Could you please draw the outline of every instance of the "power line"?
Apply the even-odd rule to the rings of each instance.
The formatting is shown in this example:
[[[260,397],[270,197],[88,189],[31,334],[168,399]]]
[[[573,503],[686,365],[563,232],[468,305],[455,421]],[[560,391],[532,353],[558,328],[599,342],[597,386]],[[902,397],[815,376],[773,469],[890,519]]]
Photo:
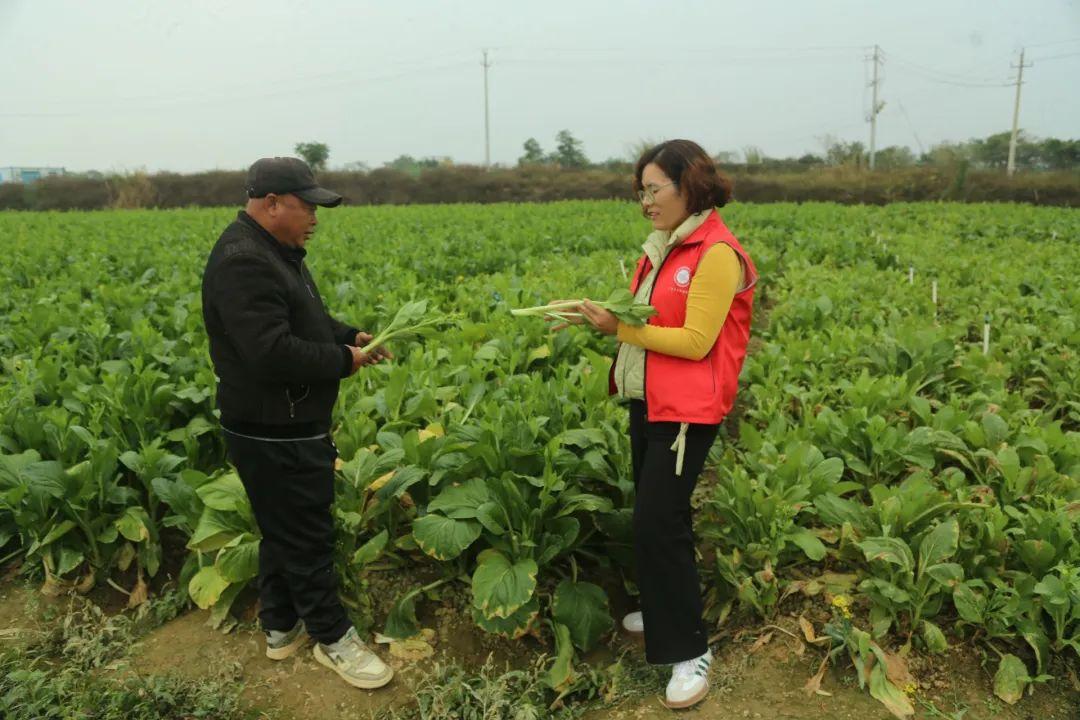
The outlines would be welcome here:
[[[314,85],[304,85],[280,90],[265,92],[234,93],[226,95],[209,95],[198,97],[165,97],[151,98],[135,101],[128,111],[137,112],[175,111],[178,107],[185,108],[210,104],[264,100],[349,88],[355,88],[387,81],[395,80],[419,73],[424,74],[471,65],[469,61],[422,67],[401,72],[370,76]],[[130,100],[112,100],[108,103],[114,107],[119,103],[128,103]],[[71,116],[85,115],[85,110],[65,114]],[[24,100],[22,104],[31,104]]]
[[[872,61],[873,79],[869,79],[868,65],[864,63],[863,115],[870,124],[870,168],[875,164],[877,118],[886,104],[879,99],[886,59],[902,70],[934,83],[969,88],[1003,88],[1015,83],[930,67],[895,56],[875,46],[810,46],[798,48],[727,46],[723,48],[685,48],[660,54],[655,60],[642,60],[640,48],[597,47],[579,48],[531,47],[504,48],[500,50],[500,65],[575,65],[585,67],[627,65],[640,70],[641,66],[666,65],[714,59],[718,67],[733,66],[761,67],[778,63],[849,62],[858,57],[853,50],[870,51],[873,55],[862,59]],[[72,117],[95,111],[86,106],[131,106],[135,112],[177,111],[194,105],[250,101],[360,88],[370,84],[391,81],[414,74],[451,70],[472,65],[475,60],[437,63],[440,58],[459,58],[464,51],[454,51],[423,59],[380,63],[376,73],[366,76],[347,69],[280,79],[272,89],[253,88],[251,84],[234,84],[212,88],[194,88],[167,96],[96,98],[68,101],[19,101],[29,112],[0,113],[0,117],[24,118],[43,117]],[[484,90],[484,163],[490,167],[490,134],[489,69],[493,66],[490,47],[482,51]],[[1018,126],[1020,86],[1024,64],[1022,54],[1021,66],[1016,79],[1016,106],[1014,110],[1014,145]],[[899,107],[921,151],[923,146],[904,107],[901,103]],[[1080,56],[1080,52],[1069,51],[1036,59],[1042,61]],[[73,109],[77,112],[34,112],[50,104],[60,111]],[[1080,41],[1078,39],[1030,46],[1046,47]],[[866,111],[866,96],[871,88],[874,94],[870,109]],[[563,57],[542,57],[549,52]]]
[[[256,93],[250,93],[251,83],[232,83],[211,88],[210,94],[201,92],[194,94],[175,93],[167,96],[154,95],[121,96],[58,100],[54,99],[39,100],[17,99],[13,103],[27,105],[42,105],[89,106],[104,105],[113,106],[119,103],[147,104],[165,103],[170,104],[213,101],[220,97],[229,100],[236,98],[248,98],[259,99],[284,95],[305,93],[313,90],[332,89],[352,86],[367,81],[378,81],[403,77],[414,72],[425,72],[463,65],[466,61],[448,64],[432,65],[436,61],[461,55],[460,51],[435,55],[423,59],[379,64],[379,72],[369,75],[351,74],[349,69],[288,77],[279,79],[276,84],[290,89]],[[341,78],[330,83],[309,83],[308,81],[326,77]],[[395,72],[386,73],[387,69]]]
[[[1029,49],[1031,48],[1046,47],[1058,45],[1075,43],[1080,42],[1080,37],[1072,39],[1040,43],[1036,44],[1029,44],[1025,47]]]
[[[1009,84],[995,78],[969,76],[954,72],[935,69],[905,60],[890,53],[886,57],[899,65],[901,70],[923,75],[926,79],[943,84],[968,87],[1001,87]]]
[[[722,49],[725,57],[732,53],[747,52],[772,52],[789,53],[798,52],[865,51],[868,46],[852,45],[818,46],[787,47],[777,46],[734,46],[725,44]],[[595,46],[583,47],[523,46],[497,48],[501,50],[516,50],[560,53],[590,53],[594,54],[615,53],[625,53],[630,54],[640,59],[642,52],[641,47],[599,47]],[[710,48],[697,51],[698,54],[706,53],[715,54],[719,50]],[[694,52],[690,49],[681,48],[681,53]]]
[[[1011,83],[1004,82],[990,83],[970,83],[937,78],[923,75],[922,78],[930,82],[957,87],[978,88],[993,88],[1008,87]],[[906,70],[902,66],[900,70]]]
[[[76,117],[79,115],[72,113],[47,113],[29,112],[25,113],[13,112],[8,113],[0,113],[0,117],[24,118],[47,117]]]
[[[1080,52],[1076,52],[1072,53],[1068,53],[1044,57],[1036,58],[1037,61],[1044,62],[1050,60],[1065,58],[1071,57],[1080,56]]]
[[[606,65],[616,65],[624,68],[632,67],[635,72],[639,71],[641,63],[639,58],[632,57],[564,58],[523,57],[501,56],[500,61],[501,65],[536,65],[551,66],[594,67]],[[794,62],[802,64],[848,62],[857,55],[846,54],[835,56],[808,56],[804,57],[784,56],[752,58],[717,57],[716,61],[720,67],[747,67],[762,66],[768,64],[787,67]],[[681,65],[691,62],[700,61],[707,56],[666,56],[648,62],[648,67],[655,67]]]
[[[919,137],[903,104],[898,98],[897,100],[898,106],[906,121],[919,148],[921,154],[925,154],[925,148]]]

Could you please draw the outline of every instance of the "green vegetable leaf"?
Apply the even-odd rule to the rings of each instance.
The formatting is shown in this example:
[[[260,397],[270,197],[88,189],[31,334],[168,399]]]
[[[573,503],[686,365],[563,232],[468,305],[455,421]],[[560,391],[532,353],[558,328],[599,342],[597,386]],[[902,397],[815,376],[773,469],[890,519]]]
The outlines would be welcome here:
[[[608,599],[606,594],[599,586],[586,582],[563,580],[556,589],[552,606],[554,619],[569,628],[574,645],[584,652],[588,652],[594,647],[601,637],[613,628],[613,620],[608,609]]]
[[[208,566],[201,569],[191,580],[188,586],[189,595],[200,609],[208,609],[216,603],[230,583],[219,571],[215,566]]]
[[[472,577],[473,604],[487,616],[494,618],[507,618],[530,600],[536,587],[536,579],[539,570],[534,560],[526,559],[513,563],[502,554],[494,550],[485,550],[478,558],[478,565]]]
[[[1006,654],[1002,658],[998,669],[993,679],[994,694],[1012,706],[1022,698],[1024,690],[1031,681],[1026,666],[1019,658],[1011,654]]]
[[[436,513],[431,513],[413,521],[412,532],[417,544],[426,554],[440,561],[446,561],[457,557],[480,536],[482,529],[480,523],[469,520],[457,520],[445,517]]]

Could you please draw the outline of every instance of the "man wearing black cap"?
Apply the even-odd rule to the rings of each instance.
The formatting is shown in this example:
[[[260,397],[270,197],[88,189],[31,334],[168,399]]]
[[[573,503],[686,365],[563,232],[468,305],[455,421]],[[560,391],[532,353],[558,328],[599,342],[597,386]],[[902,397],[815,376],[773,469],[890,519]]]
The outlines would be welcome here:
[[[372,337],[329,316],[304,261],[306,244],[316,228],[316,206],[336,207],[343,197],[318,185],[309,167],[298,158],[261,158],[250,167],[247,180],[248,203],[215,244],[204,272],[202,287],[203,314],[218,382],[217,400],[228,453],[247,492],[262,535],[259,551],[260,621],[267,636],[267,657],[281,661],[300,649],[308,634],[316,640],[314,656],[352,685],[369,689],[384,686],[392,677],[392,670],[364,645],[339,601],[333,565],[333,525],[331,513],[337,452],[330,435],[331,414],[340,380],[391,355],[384,350],[365,355],[360,349]]]

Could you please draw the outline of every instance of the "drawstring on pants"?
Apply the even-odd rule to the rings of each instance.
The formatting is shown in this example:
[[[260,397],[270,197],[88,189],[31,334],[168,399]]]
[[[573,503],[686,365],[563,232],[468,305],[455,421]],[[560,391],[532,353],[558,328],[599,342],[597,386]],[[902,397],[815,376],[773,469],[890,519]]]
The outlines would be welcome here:
[[[689,423],[684,422],[680,424],[680,429],[675,441],[669,449],[676,452],[676,457],[675,476],[681,476],[683,467],[684,456],[686,447],[686,435],[689,427]]]

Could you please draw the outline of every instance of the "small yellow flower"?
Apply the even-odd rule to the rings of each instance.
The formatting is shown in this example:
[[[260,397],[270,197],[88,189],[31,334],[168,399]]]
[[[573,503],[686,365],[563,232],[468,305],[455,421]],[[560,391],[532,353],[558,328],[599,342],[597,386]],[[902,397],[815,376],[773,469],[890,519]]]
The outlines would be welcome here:
[[[850,609],[852,602],[850,598],[844,595],[837,595],[832,598],[831,604],[833,607],[837,608],[843,617],[848,618],[852,617]]]
[[[917,687],[915,683],[907,683],[903,688],[903,692],[909,695],[914,695],[915,691],[916,691]]]

